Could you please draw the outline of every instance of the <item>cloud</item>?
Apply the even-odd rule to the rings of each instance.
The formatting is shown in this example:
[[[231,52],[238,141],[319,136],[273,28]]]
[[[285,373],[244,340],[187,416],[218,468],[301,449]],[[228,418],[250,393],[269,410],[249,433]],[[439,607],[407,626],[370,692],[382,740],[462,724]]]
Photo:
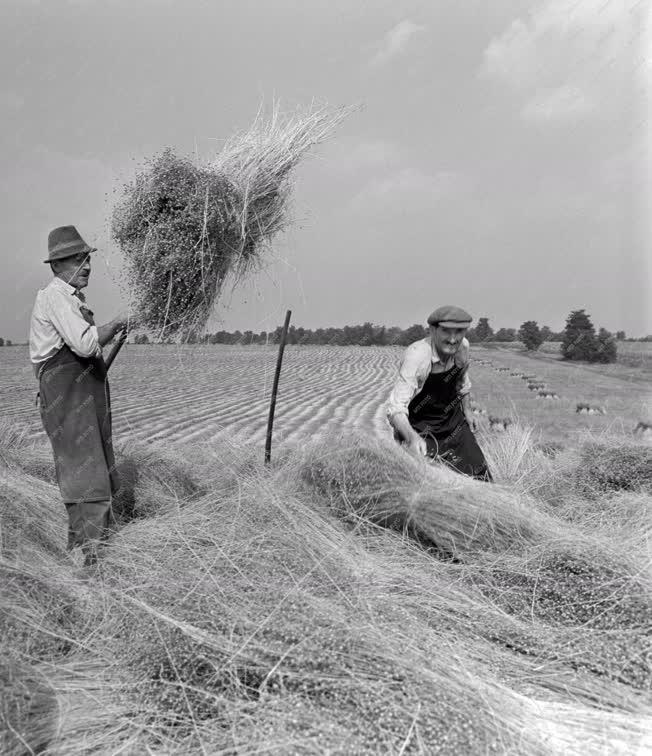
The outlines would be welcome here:
[[[416,35],[426,31],[427,27],[417,24],[409,19],[404,19],[386,33],[383,39],[379,44],[376,52],[370,61],[371,67],[378,67],[386,64],[395,57],[405,54],[412,38]]]
[[[499,37],[492,39],[484,52],[480,73],[490,78],[494,78],[520,90],[535,80],[538,66],[535,41],[536,31],[528,26],[520,19],[516,19],[511,24]]]
[[[577,0],[572,4],[567,0],[548,0],[535,8],[528,16],[515,19],[498,35],[491,40],[484,51],[478,74],[483,78],[500,84],[526,101],[521,113],[525,119],[556,120],[584,116],[591,111],[609,107],[610,92],[621,90],[628,84],[644,50],[641,32],[643,5],[639,0]]]
[[[420,213],[431,209],[443,200],[457,195],[465,189],[467,184],[462,175],[453,171],[440,171],[434,174],[429,174],[413,168],[404,168],[391,174],[369,180],[364,186],[352,199],[350,205],[353,211],[375,212],[396,209],[402,214],[408,211],[416,211]]]
[[[387,140],[369,140],[361,143],[358,146],[350,155],[351,164],[354,168],[382,166],[395,161],[399,154],[399,149],[397,145]]]
[[[378,139],[354,140],[348,139],[335,143],[331,146],[328,159],[323,165],[326,172],[332,175],[343,177],[359,177],[372,175],[379,172],[386,172],[399,166],[405,159],[403,151],[399,145],[389,140]]]
[[[559,122],[574,120],[590,113],[595,109],[595,104],[585,92],[574,86],[568,84],[557,88],[540,92],[526,102],[521,112],[523,118],[530,121]]]

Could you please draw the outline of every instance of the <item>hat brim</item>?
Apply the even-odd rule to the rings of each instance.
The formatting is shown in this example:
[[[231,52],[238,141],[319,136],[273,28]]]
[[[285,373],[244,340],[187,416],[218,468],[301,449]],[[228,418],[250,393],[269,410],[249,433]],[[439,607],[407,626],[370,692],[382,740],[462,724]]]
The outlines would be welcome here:
[[[434,325],[450,328],[466,328],[470,327],[471,321],[439,321],[434,323],[429,324]]]
[[[50,263],[59,260],[65,259],[76,256],[80,254],[89,254],[93,252],[97,251],[98,248],[94,248],[89,246],[83,247],[85,248],[74,250],[63,250],[60,252],[53,255],[47,259],[42,262],[46,263]]]

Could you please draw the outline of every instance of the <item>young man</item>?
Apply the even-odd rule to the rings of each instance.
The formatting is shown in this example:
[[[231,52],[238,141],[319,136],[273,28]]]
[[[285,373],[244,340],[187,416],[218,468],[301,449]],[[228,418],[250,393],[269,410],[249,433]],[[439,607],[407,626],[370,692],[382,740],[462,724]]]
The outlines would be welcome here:
[[[86,565],[96,562],[97,543],[106,537],[111,515],[111,497],[119,485],[113,453],[109,386],[101,348],[127,325],[127,316],[120,316],[105,325],[96,327],[81,290],[87,286],[91,270],[90,254],[96,249],[86,244],[73,225],[53,229],[48,238],[49,257],[44,262],[49,264],[54,275],[52,281],[37,293],[30,324],[30,358],[39,382],[40,410],[42,422],[52,445],[57,478],[62,498],[69,514],[68,547],[81,546],[86,556]]]
[[[447,305],[436,309],[428,318],[430,332],[427,337],[408,346],[387,406],[387,415],[398,439],[419,454],[441,459],[460,472],[482,480],[492,480],[483,454],[473,434],[469,402],[471,383],[468,376],[469,354],[469,343],[465,336],[473,318],[460,307]]]

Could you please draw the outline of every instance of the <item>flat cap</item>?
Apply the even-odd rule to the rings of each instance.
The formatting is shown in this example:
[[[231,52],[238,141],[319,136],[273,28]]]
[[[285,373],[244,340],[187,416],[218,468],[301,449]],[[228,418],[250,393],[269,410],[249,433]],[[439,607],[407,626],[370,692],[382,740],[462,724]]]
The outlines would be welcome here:
[[[445,305],[438,308],[430,314],[427,321],[429,325],[439,325],[451,328],[465,328],[470,326],[473,318],[467,311],[459,307],[451,305]]]

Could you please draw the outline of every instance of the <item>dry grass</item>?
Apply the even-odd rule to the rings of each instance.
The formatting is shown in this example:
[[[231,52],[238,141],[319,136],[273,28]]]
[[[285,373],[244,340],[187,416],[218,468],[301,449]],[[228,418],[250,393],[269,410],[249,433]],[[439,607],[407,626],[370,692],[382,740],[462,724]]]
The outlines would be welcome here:
[[[0,703],[0,722],[5,726],[0,729],[0,752],[7,754],[14,752],[42,752],[57,734],[57,706],[56,695],[49,683],[30,665],[6,656],[0,659],[0,685],[3,691]]]
[[[652,447],[634,443],[608,444],[598,442],[586,444],[582,447],[580,459],[576,473],[577,483],[588,496],[595,496],[616,491],[637,491],[652,494]]]
[[[346,109],[334,110],[324,107],[286,117],[275,106],[269,119],[258,116],[249,131],[231,138],[211,165],[201,166],[190,159],[177,156],[170,148],[144,165],[132,183],[125,186],[123,198],[114,211],[113,233],[127,261],[127,282],[141,323],[161,338],[203,327],[228,276],[238,279],[260,263],[263,252],[273,237],[290,223],[289,208],[291,172],[309,149],[325,139],[348,113]]]
[[[338,514],[355,519],[360,518],[409,532],[422,540],[456,557],[466,551],[481,550],[500,551],[536,540],[541,529],[554,526],[522,496],[516,495],[501,486],[489,485],[460,476],[442,465],[431,465],[413,456],[389,441],[371,442],[362,436],[357,443],[335,438],[310,447],[305,459],[300,462],[302,478],[311,486],[330,500]]]
[[[2,644],[7,695],[3,697],[2,751],[12,756],[45,743],[50,754],[135,753],[497,753],[567,754],[632,753],[650,746],[649,585],[644,554],[635,544],[633,513],[611,540],[585,515],[569,520],[567,510],[525,490],[533,455],[545,456],[550,481],[557,461],[528,446],[529,438],[499,439],[503,447],[490,450],[496,463],[503,459],[502,485],[479,484],[409,457],[401,448],[349,437],[346,446],[323,443],[279,455],[272,469],[254,463],[248,450],[219,446],[191,450],[129,447],[120,456],[134,462],[134,514],[112,538],[96,575],[83,572],[69,553],[41,547],[21,523],[12,525],[10,543],[0,559]],[[13,491],[20,480],[26,498],[17,516],[40,518],[47,538],[64,540],[64,517],[55,488],[13,466],[0,469],[0,491]],[[457,554],[458,562],[442,561],[432,543]],[[510,450],[520,453],[521,464],[506,461]],[[638,493],[637,504],[650,503],[649,495]],[[612,516],[624,510],[625,491]]]

